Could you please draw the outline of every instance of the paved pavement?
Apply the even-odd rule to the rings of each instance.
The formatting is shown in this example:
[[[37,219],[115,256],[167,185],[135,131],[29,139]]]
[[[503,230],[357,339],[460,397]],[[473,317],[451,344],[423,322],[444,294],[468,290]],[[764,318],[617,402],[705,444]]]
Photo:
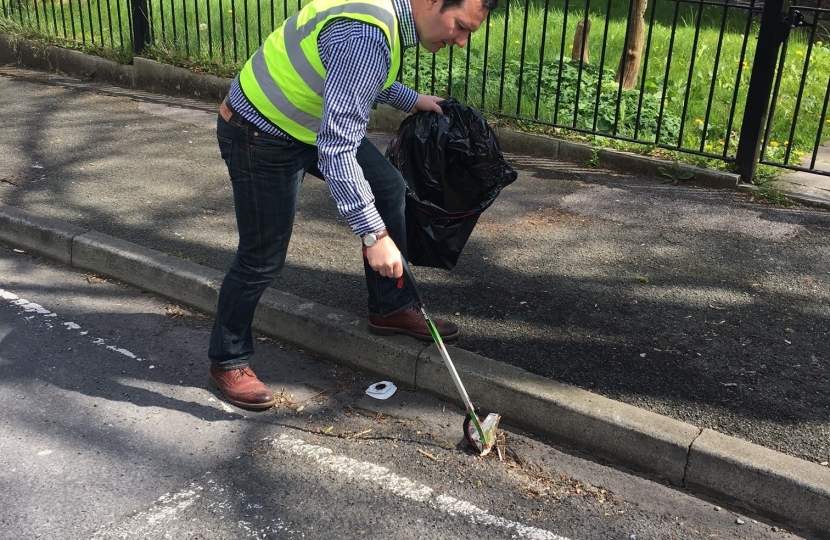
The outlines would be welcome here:
[[[452,353],[479,404],[506,414],[507,421],[596,455],[827,534],[829,518],[820,511],[830,502],[830,470],[820,464],[830,459],[829,322],[830,276],[830,215],[812,208],[782,209],[758,205],[741,193],[661,185],[653,181],[546,159],[509,155],[521,176],[482,218],[455,273],[416,269],[433,314],[456,319],[465,335]],[[235,240],[230,192],[211,132],[215,115],[208,104],[57,79],[13,69],[0,72],[7,121],[0,159],[1,240],[136,284],[210,312],[217,284],[232,255]],[[259,328],[330,358],[410,382],[412,386],[452,399],[454,393],[434,349],[404,338],[381,340],[366,334],[359,250],[320,182],[309,178],[303,190],[287,269],[275,287],[299,297],[270,291],[259,313]],[[372,133],[374,143],[383,148],[391,133]],[[797,502],[785,503],[781,490],[795,494]]]
[[[819,204],[830,205],[830,176],[798,171],[786,174],[772,183],[775,187],[788,194],[793,194],[797,197],[807,197]],[[815,163],[812,162],[813,155],[807,156],[801,161],[804,167],[811,168],[830,173],[830,142],[819,147],[815,157]]]

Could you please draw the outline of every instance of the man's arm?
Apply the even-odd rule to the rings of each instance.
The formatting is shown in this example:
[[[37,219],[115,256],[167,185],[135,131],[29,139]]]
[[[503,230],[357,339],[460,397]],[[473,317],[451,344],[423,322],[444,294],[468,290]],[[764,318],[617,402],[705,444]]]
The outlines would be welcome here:
[[[374,206],[374,197],[356,158],[357,149],[365,134],[369,119],[369,111],[384,83],[390,65],[388,47],[383,40],[379,42],[370,30],[376,28],[361,23],[346,21],[337,21],[324,30],[320,38],[320,54],[327,71],[324,91],[321,130],[317,137],[319,165],[340,213],[348,222],[354,232],[360,236],[383,229],[384,225]]]
[[[386,104],[403,111],[411,111],[418,97],[418,93],[397,81],[392,86],[380,92],[377,98],[376,102]]]
[[[438,104],[445,99],[439,97],[420,94],[396,81],[393,85],[381,92],[376,101],[379,103],[384,103],[404,111],[415,113],[419,111],[433,111],[443,115],[443,111]]]
[[[357,149],[365,135],[369,120],[369,113],[386,79],[391,61],[389,47],[382,32],[373,26],[351,21],[337,21],[322,31],[318,44],[321,57],[327,71],[324,91],[321,130],[317,138],[319,166],[340,213],[348,222],[354,232],[360,236],[381,231],[385,226],[374,204],[374,197],[356,158]],[[402,274],[401,255],[391,238],[386,236],[365,251],[369,265],[383,276],[398,277]],[[401,106],[414,106],[418,94],[403,93],[399,97]]]

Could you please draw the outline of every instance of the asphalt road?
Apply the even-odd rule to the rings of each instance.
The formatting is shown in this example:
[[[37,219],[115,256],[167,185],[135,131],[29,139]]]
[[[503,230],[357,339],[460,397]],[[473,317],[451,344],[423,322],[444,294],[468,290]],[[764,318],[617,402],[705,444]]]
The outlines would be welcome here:
[[[71,270],[25,254],[0,247],[0,456],[0,538],[109,539],[423,538],[638,539],[777,539],[801,536],[658,483],[565,452],[506,427],[504,462],[493,455],[480,459],[461,443],[461,412],[433,398],[401,390],[384,402],[364,395],[372,380],[262,337],[256,371],[281,397],[278,407],[256,414],[229,406],[206,387],[208,319],[121,284]]]
[[[781,209],[758,204],[741,194],[670,185],[547,160],[508,156],[520,176],[482,217],[455,271],[415,269],[433,315],[452,318],[461,328],[460,347],[590,391],[815,462],[830,460],[830,214],[806,208]],[[231,192],[216,146],[211,105],[125,90],[96,88],[97,93],[78,89],[78,82],[53,79],[5,68],[0,73],[0,89],[6,97],[4,133],[0,146],[0,202],[80,225],[220,269],[226,268],[236,247]],[[359,315],[365,314],[365,295],[358,242],[339,217],[323,183],[310,177],[304,184],[286,270],[273,286]],[[371,138],[383,149],[391,134],[373,133]]]

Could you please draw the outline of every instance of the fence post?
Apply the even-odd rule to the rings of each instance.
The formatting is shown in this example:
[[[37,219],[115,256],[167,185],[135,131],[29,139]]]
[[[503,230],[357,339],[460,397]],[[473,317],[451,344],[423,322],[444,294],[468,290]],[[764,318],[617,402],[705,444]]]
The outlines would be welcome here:
[[[133,41],[135,54],[141,54],[147,41],[150,39],[150,28],[147,5],[147,0],[131,0],[133,27]]]
[[[764,3],[756,48],[736,156],[737,169],[743,181],[751,182],[754,176],[761,148],[764,129],[768,114],[779,49],[788,36],[789,26],[784,10],[786,0],[768,0]]]

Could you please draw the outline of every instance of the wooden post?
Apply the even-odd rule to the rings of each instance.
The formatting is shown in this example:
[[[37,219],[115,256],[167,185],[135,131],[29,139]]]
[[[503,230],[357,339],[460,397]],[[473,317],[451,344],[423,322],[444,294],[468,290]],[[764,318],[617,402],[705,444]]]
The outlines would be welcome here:
[[[622,84],[623,89],[631,89],[636,86],[644,41],[644,17],[647,6],[647,0],[631,0],[628,19],[627,32],[627,37],[616,76],[615,81]]]
[[[590,20],[586,19],[582,19],[577,25],[574,38],[571,56],[573,60],[577,61],[581,59],[583,63],[589,63],[589,46]]]

